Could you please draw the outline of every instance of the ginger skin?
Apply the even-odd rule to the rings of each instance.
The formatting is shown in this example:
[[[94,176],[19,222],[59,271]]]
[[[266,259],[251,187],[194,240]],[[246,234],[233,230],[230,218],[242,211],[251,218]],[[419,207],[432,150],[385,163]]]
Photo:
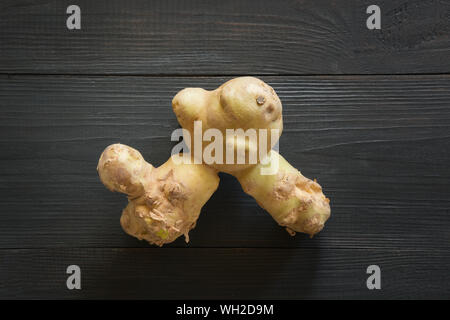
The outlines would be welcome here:
[[[228,81],[213,91],[209,91],[199,88],[187,88],[180,91],[174,98],[172,102],[173,109],[181,126],[189,131],[192,137],[194,121],[201,120],[203,132],[210,128],[215,128],[220,130],[226,140],[225,129],[278,129],[280,133],[267,143],[267,150],[259,150],[259,132],[257,144],[246,140],[223,141],[223,145],[232,144],[232,149],[236,150],[239,144],[246,144],[246,161],[251,150],[260,152],[270,159],[269,164],[273,161],[278,161],[279,167],[277,173],[270,175],[262,175],[260,168],[268,165],[261,164],[260,156],[257,164],[211,164],[215,169],[231,174],[237,178],[246,193],[254,197],[258,204],[272,215],[272,217],[292,235],[296,232],[303,232],[311,236],[321,231],[330,214],[329,200],[323,195],[321,186],[316,182],[306,178],[275,151],[270,151],[277,141],[283,129],[282,110],[282,104],[274,89],[259,79],[252,77],[240,77]]]
[[[279,163],[279,168],[277,173],[272,175],[260,175],[260,168],[265,165],[260,164],[239,172],[235,174],[245,192],[253,197],[262,208],[269,212],[279,225],[285,227],[289,234],[293,235],[297,232],[308,233],[311,237],[323,229],[324,225],[330,214],[329,199],[324,196],[321,186],[316,182],[304,177],[298,170],[293,167],[280,155],[276,151],[272,151],[269,155],[270,161],[277,160]]]
[[[267,154],[277,142],[282,131],[283,127],[281,102],[274,90],[264,82],[254,77],[239,77],[225,83],[215,90],[209,91],[199,88],[186,88],[177,93],[172,102],[173,110],[181,127],[189,131],[191,137],[194,137],[194,121],[202,121],[202,129],[203,133],[208,129],[218,129],[226,139],[226,129],[257,129],[257,140],[253,143],[238,137],[235,141],[223,141],[223,154],[226,154],[226,145],[233,145],[232,149],[236,150],[239,144],[246,145],[245,164],[225,164],[211,164],[216,170],[230,174],[255,165],[248,162],[249,154],[254,151],[258,156],[259,163],[259,143],[260,135],[258,129],[265,129],[269,131],[266,150],[261,150],[261,154]],[[269,134],[271,129],[277,129],[279,134],[273,137]],[[211,142],[203,141],[203,150]],[[193,146],[188,147],[193,150]]]
[[[186,144],[193,153],[186,155],[192,160],[190,165],[174,161],[174,155],[164,164],[156,168],[146,162],[137,150],[121,144],[109,145],[101,155],[97,169],[101,180],[108,189],[126,194],[130,202],[123,211],[120,224],[128,234],[160,246],[173,241],[183,234],[188,242],[188,233],[195,225],[200,213],[201,209],[218,187],[219,179],[217,172],[222,171],[235,176],[239,181],[244,191],[253,197],[261,207],[268,211],[278,224],[284,227],[292,236],[297,232],[304,232],[312,236],[321,231],[330,215],[329,199],[325,197],[319,184],[305,177],[272,148],[278,140],[283,129],[282,104],[274,90],[264,82],[254,77],[240,77],[228,81],[215,90],[209,91],[199,88],[187,88],[182,90],[173,98],[172,107],[180,125],[189,132],[190,136],[194,136],[194,121],[202,121],[202,135],[208,129],[216,129],[222,133],[223,155],[229,147],[236,154],[238,146],[245,146],[245,162],[240,164],[219,163],[205,164],[193,147],[193,142]],[[256,141],[244,136],[236,136],[231,139],[225,134],[228,129],[257,129]],[[267,146],[260,148],[260,140],[265,139],[258,129],[269,130]],[[276,172],[269,174],[262,174],[262,169],[269,167],[274,163],[278,164]],[[249,161],[251,152],[258,154],[256,163]],[[202,140],[203,149],[212,142]],[[269,134],[271,129],[279,130],[273,135]],[[201,164],[194,164],[194,158]]]
[[[183,234],[189,242],[188,232],[194,228],[202,207],[216,190],[219,183],[219,178],[216,171],[208,166],[192,164],[174,164],[172,157],[165,163],[157,168],[146,162],[137,150],[122,144],[114,144],[107,147],[101,155],[97,169],[102,182],[109,190],[123,193],[128,196],[129,202],[123,212],[120,220],[122,228],[129,234],[139,239],[144,239],[153,244],[161,246],[166,243],[170,243]]]

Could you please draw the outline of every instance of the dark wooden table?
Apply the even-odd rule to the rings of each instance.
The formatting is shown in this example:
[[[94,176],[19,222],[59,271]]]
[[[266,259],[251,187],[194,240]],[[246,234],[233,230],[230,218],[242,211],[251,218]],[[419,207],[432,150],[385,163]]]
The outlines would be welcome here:
[[[382,15],[382,30],[368,30],[366,9],[373,1],[325,0],[296,1],[242,0],[214,1],[106,1],[1,1],[0,10],[0,298],[235,298],[297,299],[311,298],[450,298],[450,1],[434,0],[377,1]],[[97,159],[105,146],[119,141],[139,149],[148,161],[157,166],[166,161],[173,146],[169,135],[178,125],[170,106],[173,95],[183,87],[198,86],[211,89],[238,75],[256,75],[274,87],[283,102],[285,129],[279,145],[282,154],[307,177],[318,179],[332,203],[332,216],[323,232],[313,239],[300,234],[292,238],[244,193],[235,178],[222,174],[220,187],[204,208],[188,245],[181,239],[160,249],[125,235],[118,223],[122,208],[127,204],[124,196],[108,192],[100,182],[96,170]],[[82,269],[82,290],[66,289],[66,268],[73,263]],[[81,30],[66,29],[66,8],[73,2],[81,7]],[[382,290],[367,290],[367,267],[374,264],[381,267]]]

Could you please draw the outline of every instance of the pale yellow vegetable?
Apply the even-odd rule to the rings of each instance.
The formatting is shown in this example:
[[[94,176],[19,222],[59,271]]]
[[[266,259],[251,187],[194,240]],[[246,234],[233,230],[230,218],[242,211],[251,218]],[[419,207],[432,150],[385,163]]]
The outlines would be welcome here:
[[[202,207],[218,187],[219,179],[216,172],[222,171],[234,175],[240,182],[245,192],[254,197],[259,205],[268,211],[279,225],[284,226],[292,236],[297,232],[304,232],[312,236],[321,230],[330,215],[329,201],[322,192],[321,186],[315,181],[306,178],[275,151],[271,150],[278,140],[283,128],[282,104],[273,88],[257,78],[249,77],[240,77],[227,82],[215,90],[209,91],[199,88],[187,88],[180,91],[173,99],[172,106],[180,124],[190,136],[185,138],[191,151],[188,157],[200,164],[184,164],[176,163],[173,156],[163,165],[158,168],[154,168],[144,160],[138,151],[121,144],[112,145],[105,149],[99,161],[98,170],[101,180],[111,190],[128,194],[129,202],[122,215],[121,224],[126,232],[140,239],[144,239],[154,244],[161,245],[171,242],[181,235],[185,235],[188,242],[188,231],[194,227]],[[237,157],[239,147],[243,147],[245,157],[243,163],[203,163],[203,152],[198,153],[191,138],[195,136],[195,121],[201,121],[201,135],[209,129],[219,130],[223,137],[221,143],[223,155],[230,149]],[[229,129],[256,130],[256,140],[244,135],[226,136]],[[277,170],[270,174],[264,174],[262,169],[271,167],[275,162]],[[205,149],[212,142],[203,140],[200,145]],[[260,143],[268,138],[266,145]],[[269,133],[263,134],[265,128]],[[251,157],[256,154],[256,159]]]
[[[232,149],[237,149],[239,145],[246,145],[246,161],[250,152],[262,153],[270,159],[268,166],[275,160],[278,164],[278,169],[276,173],[269,175],[261,175],[261,157],[256,164],[251,164],[248,160],[244,165],[232,164],[211,164],[217,170],[229,173],[238,178],[245,192],[253,196],[259,205],[269,212],[278,224],[287,228],[288,232],[293,235],[296,231],[306,233],[312,236],[321,230],[330,215],[329,200],[323,195],[321,186],[316,182],[306,178],[275,151],[270,151],[277,141],[283,129],[282,110],[282,104],[274,89],[259,79],[252,77],[241,77],[230,80],[215,90],[209,91],[198,88],[186,88],[179,92],[174,98],[172,102],[173,109],[181,126],[186,129],[193,135],[193,122],[201,119],[203,132],[211,128],[219,129],[226,140],[226,129],[279,129],[279,134],[267,144],[267,150],[259,150],[259,130],[256,144],[246,139],[240,142],[238,138],[233,141],[223,141],[224,146],[228,144],[233,144]]]
[[[146,162],[137,150],[122,144],[113,144],[106,148],[99,159],[98,170],[101,180],[108,189],[126,194],[129,200],[128,206],[124,209],[120,221],[123,228],[127,233],[139,239],[144,239],[153,244],[161,246],[174,240],[183,234],[189,242],[188,232],[194,228],[202,207],[218,187],[219,179],[216,170],[207,166],[192,164],[174,164],[172,157],[165,163],[157,168]]]
[[[295,235],[295,232],[301,232],[306,233],[312,236],[322,230],[326,221],[330,215],[329,199],[324,196],[321,186],[317,182],[304,177],[298,170],[293,167],[280,155],[275,151],[271,151],[269,155],[270,161],[278,161],[279,164],[277,173],[272,175],[262,175],[260,168],[265,165],[259,164],[248,169],[236,173],[235,175],[246,193],[254,197],[258,204],[271,214],[278,224],[285,227],[291,235]],[[270,166],[269,162],[266,166]]]

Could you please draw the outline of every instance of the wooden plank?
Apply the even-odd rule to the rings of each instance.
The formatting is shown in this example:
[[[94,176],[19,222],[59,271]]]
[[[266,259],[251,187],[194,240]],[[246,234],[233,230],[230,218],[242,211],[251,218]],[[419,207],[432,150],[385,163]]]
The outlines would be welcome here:
[[[364,77],[264,77],[265,81],[274,86],[283,103],[285,128],[280,144],[281,153],[307,176],[318,179],[331,201],[332,215],[324,231],[312,240],[301,234],[292,238],[246,195],[233,177],[223,174],[219,189],[205,206],[196,228],[191,233],[190,247],[280,247],[321,248],[449,248],[450,238],[449,230],[450,150],[450,76]],[[124,234],[119,225],[120,212],[126,204],[125,196],[108,192],[97,178],[96,166],[99,155],[106,146],[119,141],[135,147],[155,166],[166,161],[175,142],[170,142],[170,135],[177,123],[170,106],[171,99],[178,90],[187,86],[198,86],[213,89],[227,78],[82,77],[44,76],[0,76],[0,190],[2,197],[0,204],[0,248],[85,247],[146,247],[146,244]],[[186,247],[184,240],[178,239],[172,247]]]
[[[0,73],[100,74],[182,74],[186,75],[277,74],[374,74],[407,73],[450,73],[450,2],[439,0],[377,0],[382,12],[382,29],[373,31],[366,28],[366,9],[373,2],[348,0],[332,1],[327,0],[305,1],[236,0],[222,1],[199,0],[195,1],[164,0],[156,1],[129,0],[125,2],[116,0],[77,1],[82,13],[81,30],[66,30],[66,8],[73,3],[69,1],[1,1],[0,8]]]
[[[341,250],[315,249],[194,249],[170,248],[110,249],[103,248],[75,249],[66,248],[62,249],[42,249],[0,250],[0,299],[20,298],[59,299],[67,298],[138,299],[222,299],[377,299],[449,299],[450,295],[448,267],[450,256],[448,250],[404,251],[366,250],[345,249]],[[70,290],[66,288],[67,266],[77,264],[81,269],[81,290]],[[368,265],[377,264],[381,270],[381,290],[368,290],[366,285]]]

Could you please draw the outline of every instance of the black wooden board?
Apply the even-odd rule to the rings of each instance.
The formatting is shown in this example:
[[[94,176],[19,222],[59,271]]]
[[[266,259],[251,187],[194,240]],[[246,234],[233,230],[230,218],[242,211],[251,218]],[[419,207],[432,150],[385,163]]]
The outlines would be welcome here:
[[[70,31],[65,28],[67,1],[0,1],[0,298],[151,298],[158,299],[229,298],[291,299],[310,298],[450,298],[449,274],[450,224],[450,29],[450,0],[377,1],[382,10],[382,30],[370,31],[365,27],[366,7],[373,2],[344,0],[286,1],[136,1],[76,1],[82,11],[82,30]],[[203,209],[196,228],[191,232],[189,245],[180,239],[160,249],[125,235],[118,222],[126,197],[107,191],[96,174],[97,157],[108,144],[122,142],[137,148],[155,166],[165,163],[175,142],[170,141],[170,133],[179,126],[171,109],[171,99],[178,90],[192,85],[212,89],[236,75],[257,75],[274,87],[283,102],[284,129],[279,148],[284,157],[307,177],[316,178],[331,201],[332,215],[324,230],[311,240],[305,235],[290,236],[243,191],[236,179],[222,173],[220,187]],[[82,267],[82,291],[66,289],[66,267],[72,263]],[[382,290],[368,290],[366,268],[373,264],[381,266]]]
[[[349,74],[434,73],[450,72],[450,0],[380,0],[375,3],[382,8],[382,30],[368,30],[366,26],[366,9],[374,1],[336,0],[310,0],[306,1],[284,0],[259,0],[195,1],[161,0],[157,1],[127,0],[75,1],[81,10],[81,30],[74,31],[66,29],[66,9],[73,1],[42,1],[4,0],[0,2],[0,72],[14,73],[127,74],[185,74],[189,75],[258,74]]]
[[[190,247],[313,247],[342,248],[449,248],[449,209],[450,171],[448,164],[450,149],[450,76],[378,77],[270,77],[262,78],[275,87],[283,102],[285,127],[280,143],[280,152],[307,176],[318,180],[331,200],[333,214],[324,232],[311,240],[302,235],[292,238],[246,195],[232,176],[222,175],[221,187],[205,207],[196,229],[192,231]],[[78,77],[29,76],[5,76],[0,79],[1,129],[1,187],[0,248],[63,247],[133,247],[146,245],[124,234],[117,221],[126,202],[124,195],[109,193],[99,181],[96,171],[97,158],[107,145],[118,142],[128,144],[142,151],[145,158],[156,166],[166,161],[175,142],[170,141],[170,133],[178,126],[171,108],[171,99],[178,89],[188,86],[214,88],[227,78]],[[171,246],[185,247],[184,240],[180,239]]]
[[[235,299],[351,299],[405,299],[409,298],[438,299],[448,298],[450,294],[448,284],[450,280],[447,265],[450,261],[449,250],[406,251],[369,249],[346,249],[338,250],[326,248],[302,249],[279,249],[197,248],[188,250],[179,248],[101,249],[97,248],[14,250],[0,250],[0,272],[3,278],[0,288],[0,296],[11,298],[30,298],[43,297],[57,299],[65,298],[80,299],[105,298],[110,299]],[[66,267],[73,264],[80,265],[82,278],[81,290],[66,290]],[[382,274],[381,290],[368,290],[366,286],[366,267],[371,264],[380,265]]]

